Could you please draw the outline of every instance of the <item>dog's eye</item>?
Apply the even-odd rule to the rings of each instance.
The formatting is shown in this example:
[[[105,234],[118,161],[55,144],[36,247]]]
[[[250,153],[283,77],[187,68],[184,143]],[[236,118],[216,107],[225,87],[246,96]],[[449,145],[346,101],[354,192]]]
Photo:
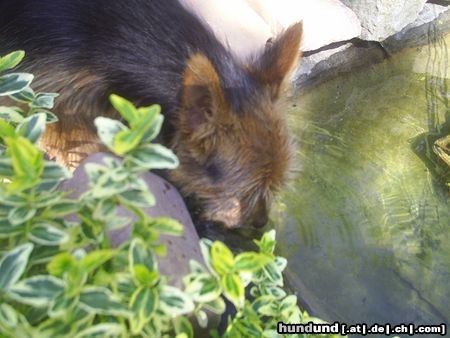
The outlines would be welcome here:
[[[206,169],[207,174],[211,179],[214,182],[218,181],[223,175],[223,173],[221,169],[216,162],[211,162],[207,164]]]

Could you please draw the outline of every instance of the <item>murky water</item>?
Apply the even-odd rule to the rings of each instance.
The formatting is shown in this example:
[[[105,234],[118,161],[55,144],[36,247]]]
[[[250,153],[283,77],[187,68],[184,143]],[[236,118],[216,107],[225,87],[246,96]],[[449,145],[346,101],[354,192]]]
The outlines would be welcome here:
[[[446,182],[450,182],[450,171],[444,160],[435,155],[433,145],[436,140],[450,134],[450,58],[450,36],[439,38],[431,45],[404,51],[377,65],[340,77],[314,88],[303,90],[289,115],[298,144],[298,160],[301,170],[280,198],[280,202],[273,214],[273,223],[278,230],[279,250],[289,261],[287,276],[291,287],[314,314],[330,321],[338,320],[349,323],[381,323],[450,324],[450,192]]]

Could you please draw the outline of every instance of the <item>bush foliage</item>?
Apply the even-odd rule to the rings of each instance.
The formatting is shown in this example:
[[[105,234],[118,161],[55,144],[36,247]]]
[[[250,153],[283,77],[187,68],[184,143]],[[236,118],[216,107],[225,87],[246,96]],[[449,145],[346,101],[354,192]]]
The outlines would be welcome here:
[[[86,168],[90,188],[77,200],[57,188],[60,182],[71,177],[71,173],[56,163],[46,160],[37,145],[47,123],[54,123],[58,119],[51,111],[56,93],[35,93],[31,88],[32,74],[10,72],[0,77],[0,96],[8,96],[21,107],[0,107],[0,336],[15,338],[54,337],[76,338],[99,337],[169,337],[186,338],[195,336],[190,318],[196,320],[201,327],[208,325],[207,310],[217,314],[225,313],[225,298],[234,305],[238,313],[229,320],[225,333],[211,332],[214,337],[278,337],[276,326],[278,322],[293,323],[321,322],[298,309],[296,296],[287,294],[283,289],[282,273],[287,263],[285,259],[275,255],[275,231],[269,231],[256,243],[260,252],[245,252],[235,256],[222,242],[200,241],[205,266],[192,260],[190,274],[184,277],[184,291],[168,284],[169,277],[159,273],[157,255],[165,255],[165,246],[158,241],[161,234],[181,235],[184,227],[173,219],[149,217],[141,208],[155,205],[155,198],[139,175],[151,169],[171,169],[179,165],[176,156],[167,148],[150,142],[159,134],[163,121],[159,106],[137,108],[121,97],[112,94],[111,103],[127,123],[101,117],[95,120],[100,139],[119,159],[109,158],[102,164],[87,164]],[[108,231],[132,224],[132,237],[115,249],[110,245]],[[0,72],[13,69],[24,56],[24,52],[16,52],[0,58]],[[118,205],[127,208],[135,217],[131,219],[117,216]]]

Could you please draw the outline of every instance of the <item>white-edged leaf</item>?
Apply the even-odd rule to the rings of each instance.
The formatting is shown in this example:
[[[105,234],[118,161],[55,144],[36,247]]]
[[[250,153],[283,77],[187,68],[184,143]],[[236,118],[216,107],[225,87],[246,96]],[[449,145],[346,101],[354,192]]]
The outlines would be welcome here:
[[[7,327],[13,328],[17,326],[18,322],[18,315],[15,309],[10,306],[9,304],[4,303],[0,305],[0,324],[1,324]]]
[[[29,234],[29,238],[34,242],[41,245],[48,246],[55,246],[63,244],[68,241],[70,236],[64,231],[55,227],[55,226],[48,224],[40,224],[33,227]]]
[[[122,304],[118,298],[108,289],[103,287],[87,287],[81,292],[80,297],[80,306],[86,311],[90,313],[108,315],[129,316],[129,312],[126,306]]]
[[[270,286],[264,286],[262,289],[262,294],[270,296],[276,299],[281,299],[286,297],[287,295],[285,291],[281,288],[280,287],[272,286],[268,285]]]
[[[261,253],[272,254],[273,254],[275,248],[276,242],[275,237],[276,239],[276,231],[274,230],[270,230],[270,231],[265,233],[261,238],[261,240],[257,240],[253,241],[259,246]]]
[[[136,238],[131,241],[129,252],[129,265],[130,271],[133,271],[133,267],[136,265],[142,265],[146,267],[150,271],[156,270],[156,261],[152,253],[148,249],[144,242],[140,238]]]
[[[46,122],[47,124],[51,124],[57,122],[59,120],[57,116],[53,113],[49,111],[43,109],[39,109],[38,111],[44,113],[46,116]]]
[[[224,294],[238,309],[243,307],[245,299],[245,289],[241,279],[237,274],[232,273],[228,273],[222,277],[222,285]]]
[[[54,93],[38,93],[35,97],[33,101],[30,105],[32,108],[36,108],[51,109],[54,107],[54,99],[60,94]]]
[[[160,279],[160,276],[158,272],[154,271],[149,271],[147,267],[143,265],[139,264],[140,265],[134,265],[132,270],[132,274],[137,285],[148,286],[153,286],[157,284]]]
[[[263,267],[263,272],[266,277],[273,285],[281,287],[284,285],[283,278],[282,274],[279,268],[276,264],[277,263],[272,263]]]
[[[34,100],[35,96],[35,94],[32,88],[29,87],[25,88],[21,91],[11,95],[9,97],[18,102],[25,103],[30,103]]]
[[[21,281],[10,287],[8,291],[9,296],[15,300],[22,303],[37,307],[44,307],[50,305],[54,298],[64,290],[66,284],[62,280],[52,276],[46,275],[42,275],[40,276],[35,276]]]
[[[164,120],[164,116],[162,115],[158,115],[154,121],[151,127],[148,132],[144,135],[143,140],[149,142],[154,140],[159,134],[162,128],[162,127]]]
[[[212,245],[211,250],[211,262],[216,272],[220,275],[224,275],[230,272],[234,267],[234,256],[230,249],[223,243],[219,241],[215,241]]]
[[[17,282],[25,270],[30,255],[34,247],[32,243],[28,243],[17,247],[13,250],[5,254],[0,261],[0,289],[7,289],[13,284]]]
[[[175,236],[180,236],[183,234],[184,230],[184,225],[179,222],[171,218],[165,217],[159,217],[157,218],[153,218],[149,224],[148,224],[151,229],[159,232],[163,234]]]
[[[181,334],[185,334],[185,337],[189,338],[193,338],[194,336],[194,331],[191,322],[185,317],[181,316],[176,318],[173,321],[174,326],[177,337]]]
[[[132,125],[139,118],[139,114],[135,106],[129,101],[124,98],[114,94],[112,94],[109,98],[112,105],[129,124]]]
[[[203,238],[199,242],[202,255],[205,263],[210,272],[211,272],[216,275],[217,275],[217,273],[212,266],[211,249],[213,243],[211,240]]]
[[[155,205],[156,204],[156,200],[154,196],[150,191],[146,190],[141,190],[133,189],[124,192],[120,194],[121,199],[122,198],[128,203],[137,207],[150,207]]]
[[[59,294],[52,300],[48,312],[48,314],[51,318],[62,317],[68,313],[68,312],[72,312],[74,307],[75,307],[78,302],[78,297],[76,296],[69,297],[63,292]]]
[[[283,257],[277,256],[275,259],[275,264],[280,272],[284,271],[288,263],[287,259]]]
[[[43,113],[38,113],[26,118],[23,122],[18,125],[16,129],[19,134],[29,139],[32,143],[36,143],[44,133],[46,125],[46,115]]]
[[[21,110],[19,108],[15,107],[10,107],[0,106],[0,117],[8,122],[16,123],[20,123],[25,119],[21,113],[20,114]]]
[[[115,250],[109,249],[105,249],[101,250],[99,249],[89,253],[84,257],[83,257],[80,262],[80,266],[84,269],[83,270],[89,273],[93,271],[101,266],[114,257],[117,253]]]
[[[217,279],[213,276],[207,273],[203,273],[197,275],[186,287],[185,292],[191,296],[193,300],[199,303],[205,303],[213,301],[218,298],[221,294],[222,290],[220,284]]]
[[[195,315],[198,323],[200,327],[204,329],[207,328],[208,324],[208,317],[205,311],[199,310],[195,312]]]
[[[211,302],[207,303],[204,304],[205,308],[216,314],[220,315],[224,313],[226,309],[226,304],[222,297],[220,297],[215,300]]]
[[[118,293],[122,296],[128,298],[133,294],[136,288],[132,278],[131,274],[125,273],[117,273],[115,276],[115,283]]]
[[[144,120],[147,119],[151,124],[151,128],[148,130],[151,131],[155,127],[154,125],[157,120],[159,116],[163,116],[159,113],[161,112],[161,108],[159,105],[155,104],[147,107],[141,107],[137,109],[139,115],[139,119],[135,121],[135,123],[131,125],[136,127],[136,123],[141,123],[143,119]],[[150,135],[146,134],[147,138]]]
[[[110,198],[111,199],[102,199],[96,202],[92,215],[94,219],[99,220],[105,221],[113,215],[115,216],[116,203],[114,199]]]
[[[269,263],[273,260],[270,256],[253,252],[245,252],[236,256],[235,260],[234,267],[236,271],[255,272],[259,270],[264,266]]]
[[[31,219],[31,218],[35,216],[37,210],[28,206],[22,206],[11,209],[8,215],[8,219],[12,226],[16,226],[24,223]]]
[[[123,332],[124,334],[125,329],[122,325],[115,323],[101,323],[103,324],[98,324],[90,327],[84,330],[77,334],[74,338],[110,338],[123,337]]]
[[[15,51],[8,54],[2,57],[0,57],[0,72],[11,69],[15,67],[21,62],[25,55],[25,52],[21,50],[17,51]]]
[[[1,193],[0,194],[0,206],[19,207],[25,206],[29,203],[28,200],[28,196],[21,194],[22,195],[17,194],[17,195],[13,194],[9,195]],[[1,167],[1,163],[0,166],[0,170],[2,170]]]
[[[148,287],[143,287],[136,290],[133,294],[131,298],[129,306],[132,312],[130,319],[131,330],[133,334],[139,334],[147,323],[152,319],[152,316],[156,311],[158,300],[158,295],[156,291]]]
[[[23,90],[29,86],[32,81],[34,77],[32,74],[24,73],[13,73],[1,76],[0,77],[0,96],[5,96],[14,94],[19,92]]]
[[[131,160],[137,165],[144,168],[151,169],[174,169],[178,167],[179,163],[178,159],[174,153],[169,149],[161,145],[157,144],[145,144],[140,146],[131,152]]]
[[[70,179],[72,176],[71,172],[68,169],[61,165],[55,162],[51,161],[45,161],[45,164],[43,172],[41,178],[43,182],[58,182],[65,179]]]
[[[139,112],[139,118],[131,123],[130,122],[131,129],[120,132],[116,134],[114,141],[114,152],[117,154],[123,155],[135,149],[138,145],[147,140],[143,140],[144,136],[148,135],[152,133],[154,128],[154,122],[159,112],[160,107],[156,105],[148,107],[148,112],[153,111],[153,113],[142,113],[142,109],[146,110],[147,108],[140,109]]]
[[[281,302],[279,306],[279,311],[281,315],[286,317],[290,314],[289,313],[294,311],[298,309],[297,300],[297,296],[293,295],[289,295],[284,299]]]
[[[77,212],[80,208],[80,204],[75,200],[67,200],[63,199],[58,202],[58,203],[51,206],[51,208],[46,211],[46,215],[55,218],[63,217]]]
[[[0,238],[8,238],[17,234],[24,231],[24,227],[18,226],[14,227],[9,224],[9,222],[5,221],[0,221]]]
[[[129,129],[125,125],[118,121],[113,119],[102,117],[97,117],[94,122],[97,128],[97,132],[100,139],[106,146],[112,150],[114,149],[114,139],[117,133]]]
[[[275,301],[273,297],[269,296],[260,296],[253,302],[252,306],[254,310],[260,314],[265,316],[276,317],[278,313],[278,302]]]
[[[191,298],[186,294],[179,289],[175,287],[166,285],[162,289],[160,295],[160,309],[167,315],[171,317],[176,317],[180,315],[188,314],[194,310],[194,304]]]
[[[199,273],[203,273],[207,272],[206,268],[198,262],[194,260],[190,260],[189,263],[191,272],[194,274]]]

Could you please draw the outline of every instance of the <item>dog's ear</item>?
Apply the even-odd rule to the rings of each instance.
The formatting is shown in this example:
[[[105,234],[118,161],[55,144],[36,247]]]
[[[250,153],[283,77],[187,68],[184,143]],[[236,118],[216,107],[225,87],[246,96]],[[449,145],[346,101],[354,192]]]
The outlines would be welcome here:
[[[195,54],[189,58],[182,80],[181,105],[178,117],[178,125],[177,132],[181,138],[181,142],[188,142],[193,156],[200,162],[204,161],[209,155],[214,148],[216,133],[218,127],[222,121],[226,121],[228,114],[225,103],[225,96],[220,81],[219,75],[213,65],[205,55],[201,54]]]
[[[254,64],[250,65],[251,72],[258,81],[264,85],[269,86],[274,100],[278,98],[281,91],[286,80],[297,66],[301,56],[300,48],[303,32],[303,24],[300,22],[291,26],[275,40],[266,46],[266,48],[260,57],[255,60]]]
[[[219,108],[223,105],[224,99],[224,94],[221,87],[219,75],[207,57],[202,54],[195,54],[188,60],[186,69],[183,75],[183,85],[181,101],[182,106],[181,110],[185,121],[191,128],[195,129],[199,126],[206,123],[219,120],[216,115],[221,113]]]

